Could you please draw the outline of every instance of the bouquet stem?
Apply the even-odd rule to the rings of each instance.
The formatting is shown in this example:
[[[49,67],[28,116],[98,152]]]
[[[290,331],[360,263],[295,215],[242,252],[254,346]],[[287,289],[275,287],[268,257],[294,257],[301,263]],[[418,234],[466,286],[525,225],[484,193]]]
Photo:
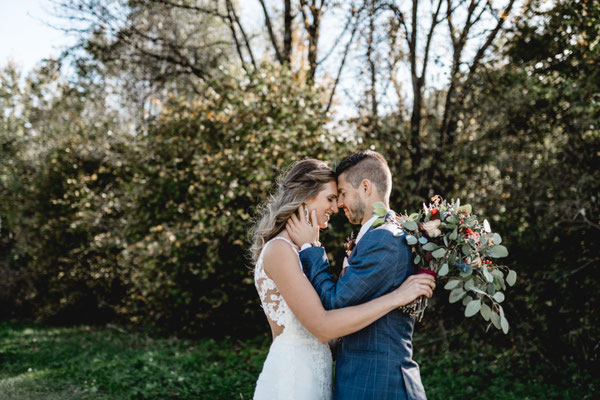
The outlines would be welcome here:
[[[425,310],[428,305],[428,298],[424,296],[421,296],[412,302],[399,308],[405,313],[408,314],[418,322],[421,322],[423,318]],[[434,276],[434,279],[437,275],[436,272],[432,270],[424,268],[420,268],[417,272],[417,274],[426,274]]]

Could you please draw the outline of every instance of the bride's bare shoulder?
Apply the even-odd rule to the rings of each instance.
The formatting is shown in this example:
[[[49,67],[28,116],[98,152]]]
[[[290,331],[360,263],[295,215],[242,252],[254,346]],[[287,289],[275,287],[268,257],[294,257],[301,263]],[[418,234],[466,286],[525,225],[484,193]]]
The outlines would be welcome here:
[[[296,251],[292,244],[286,240],[276,239],[271,241],[270,241],[264,251],[263,258],[263,265],[266,271],[282,268],[293,267],[297,268],[298,258]]]

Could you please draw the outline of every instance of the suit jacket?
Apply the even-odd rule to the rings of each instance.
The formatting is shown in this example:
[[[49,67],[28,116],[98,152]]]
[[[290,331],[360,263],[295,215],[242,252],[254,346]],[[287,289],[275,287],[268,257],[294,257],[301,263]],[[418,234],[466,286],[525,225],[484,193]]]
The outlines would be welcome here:
[[[420,400],[427,399],[421,382],[418,364],[412,358],[412,336],[415,320],[396,309],[358,332],[344,337],[338,350],[334,391],[334,399],[344,400],[363,399],[403,399]],[[404,232],[396,224],[387,223],[376,228],[371,228],[357,244],[348,258],[349,265],[344,275],[336,282],[328,271],[329,263],[324,249],[316,246],[299,252],[305,274],[317,291],[323,304],[326,309],[335,309],[360,304],[385,294],[398,287],[410,275],[414,273],[412,253],[406,242]]]

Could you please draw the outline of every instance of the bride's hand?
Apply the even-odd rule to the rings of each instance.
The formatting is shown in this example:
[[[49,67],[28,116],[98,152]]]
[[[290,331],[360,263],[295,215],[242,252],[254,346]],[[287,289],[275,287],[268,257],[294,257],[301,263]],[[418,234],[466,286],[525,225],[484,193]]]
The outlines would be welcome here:
[[[436,286],[435,279],[433,276],[426,274],[417,274],[410,276],[403,282],[401,286],[394,290],[398,304],[398,306],[403,306],[410,303],[421,295],[431,298],[434,290]]]
[[[308,212],[305,206],[301,205],[297,212],[291,215],[286,224],[286,230],[292,241],[299,247],[306,243],[313,243],[318,242],[319,236],[319,229],[317,221],[316,211],[314,209],[310,214],[310,225],[307,220],[306,216]]]

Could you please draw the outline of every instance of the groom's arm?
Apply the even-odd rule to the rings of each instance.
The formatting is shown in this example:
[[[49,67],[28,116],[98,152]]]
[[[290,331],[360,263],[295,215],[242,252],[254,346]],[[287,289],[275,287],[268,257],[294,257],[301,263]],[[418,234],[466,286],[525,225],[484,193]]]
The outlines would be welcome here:
[[[403,236],[394,237],[391,232],[385,229],[377,229],[367,233],[357,245],[356,254],[352,259],[344,275],[336,282],[327,270],[329,263],[323,249],[314,247],[301,251],[300,256],[305,274],[313,285],[326,309],[335,309],[360,304],[389,292],[399,285],[412,273],[411,254]]]

